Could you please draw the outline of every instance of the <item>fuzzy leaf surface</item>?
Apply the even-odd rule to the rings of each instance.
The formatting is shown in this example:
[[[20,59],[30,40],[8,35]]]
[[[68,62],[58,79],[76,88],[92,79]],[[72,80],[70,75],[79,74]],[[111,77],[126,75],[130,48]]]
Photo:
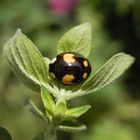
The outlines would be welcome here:
[[[46,110],[49,114],[53,115],[55,111],[55,104],[52,98],[52,97],[45,87],[42,85],[41,86],[41,98],[44,106]]]
[[[33,43],[18,29],[14,36],[5,44],[4,49],[4,54],[8,61],[13,71],[24,84],[34,89],[39,89],[40,82],[47,82],[47,66],[44,61],[43,57],[39,51]]]
[[[85,90],[85,92],[90,93],[101,89],[111,83],[116,79],[122,74],[123,74],[123,72],[131,66],[134,61],[134,57],[133,57],[130,55],[124,53],[121,53],[114,55],[111,59],[107,61],[95,75],[86,82],[85,82],[81,88],[83,90]]]
[[[85,105],[83,106],[72,108],[66,111],[65,115],[65,119],[68,120],[75,118],[77,118],[83,114],[89,109],[92,107],[89,105]]]
[[[82,24],[71,29],[63,35],[61,39],[59,40],[57,48],[57,53],[59,54],[65,52],[76,52],[81,54],[86,57],[88,57],[90,51],[91,43],[91,37],[92,39],[91,31],[91,27],[90,23],[85,23],[83,24]]]

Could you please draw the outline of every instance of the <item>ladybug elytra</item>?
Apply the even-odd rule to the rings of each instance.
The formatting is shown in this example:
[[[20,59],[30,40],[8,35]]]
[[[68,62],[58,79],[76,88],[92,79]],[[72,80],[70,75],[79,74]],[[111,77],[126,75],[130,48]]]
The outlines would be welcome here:
[[[81,82],[86,79],[87,79],[91,72],[91,67],[89,61],[84,57],[81,54],[73,52],[64,52],[66,53],[62,53],[57,56],[55,61],[54,62],[49,64],[49,72],[53,75],[55,79],[64,84],[70,84],[68,85],[77,84]]]

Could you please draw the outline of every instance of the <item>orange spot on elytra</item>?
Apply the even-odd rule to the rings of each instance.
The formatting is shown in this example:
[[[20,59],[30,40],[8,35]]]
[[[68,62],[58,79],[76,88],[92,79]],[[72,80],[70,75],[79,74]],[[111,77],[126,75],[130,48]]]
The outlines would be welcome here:
[[[75,77],[71,74],[66,74],[63,78],[63,80],[62,78],[63,83],[67,83],[68,84],[73,82],[71,81],[75,79]]]
[[[84,80],[86,77],[87,79],[87,75],[86,71],[83,75]]]
[[[88,67],[88,63],[87,60],[84,60],[83,63],[85,67]]]
[[[63,58],[65,62],[66,61],[68,63],[73,63],[77,60],[74,59],[74,54],[64,54]]]

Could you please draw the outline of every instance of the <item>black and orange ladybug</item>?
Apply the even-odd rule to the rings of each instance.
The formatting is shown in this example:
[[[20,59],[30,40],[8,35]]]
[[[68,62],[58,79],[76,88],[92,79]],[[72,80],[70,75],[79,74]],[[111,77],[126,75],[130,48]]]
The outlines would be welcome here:
[[[49,71],[54,77],[56,79],[62,83],[65,84],[73,85],[71,84],[77,84],[81,82],[86,79],[87,79],[91,72],[91,67],[89,61],[84,57],[81,54],[73,52],[66,52],[58,55],[54,61],[55,62],[50,63],[49,66]]]

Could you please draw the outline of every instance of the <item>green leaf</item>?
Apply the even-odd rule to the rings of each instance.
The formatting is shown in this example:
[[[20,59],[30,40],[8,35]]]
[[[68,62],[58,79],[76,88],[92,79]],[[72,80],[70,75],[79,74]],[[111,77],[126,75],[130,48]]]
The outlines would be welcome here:
[[[52,98],[52,97],[45,87],[42,85],[41,86],[41,98],[44,106],[46,110],[50,115],[54,115],[55,109],[55,104]]]
[[[127,69],[131,66],[134,61],[134,57],[131,56],[127,54],[124,53],[120,53],[114,56],[102,66],[100,70],[91,78],[85,83],[83,85],[81,88],[83,91],[84,89],[86,93],[84,94],[89,93],[99,90],[107,85],[111,83],[116,79]]]
[[[87,128],[86,125],[81,124],[77,124],[73,123],[70,127],[70,125],[60,125],[59,124],[58,129],[65,132],[71,132],[69,133],[73,132],[71,133],[76,132],[87,130],[85,129]]]
[[[60,117],[58,116],[63,117],[64,116],[66,109],[67,111],[66,101],[63,99],[59,99],[56,104],[56,116]]]
[[[45,65],[46,63],[46,68],[49,69],[49,65],[51,61],[51,60],[46,57],[44,57]],[[49,71],[48,70],[48,72],[49,72]]]
[[[41,82],[42,82],[46,83],[48,79],[47,71],[48,71],[47,65],[46,65],[42,55],[32,42],[22,33],[21,33],[20,29],[18,29],[14,36],[5,44],[4,49],[4,54],[8,61],[13,71],[24,84],[34,89],[39,89],[39,86]]]
[[[72,108],[66,111],[65,115],[65,119],[68,120],[75,118],[77,118],[83,114],[89,109],[92,107],[89,105],[85,105],[83,106]]]
[[[59,54],[65,52],[76,52],[81,54],[86,57],[89,55],[91,44],[91,37],[92,39],[91,30],[91,24],[89,23],[84,23],[86,24],[82,24],[73,28],[66,33],[62,37],[58,43],[57,49],[57,53]]]
[[[4,128],[2,127],[0,127],[0,140],[12,140],[12,138],[8,131]]]

